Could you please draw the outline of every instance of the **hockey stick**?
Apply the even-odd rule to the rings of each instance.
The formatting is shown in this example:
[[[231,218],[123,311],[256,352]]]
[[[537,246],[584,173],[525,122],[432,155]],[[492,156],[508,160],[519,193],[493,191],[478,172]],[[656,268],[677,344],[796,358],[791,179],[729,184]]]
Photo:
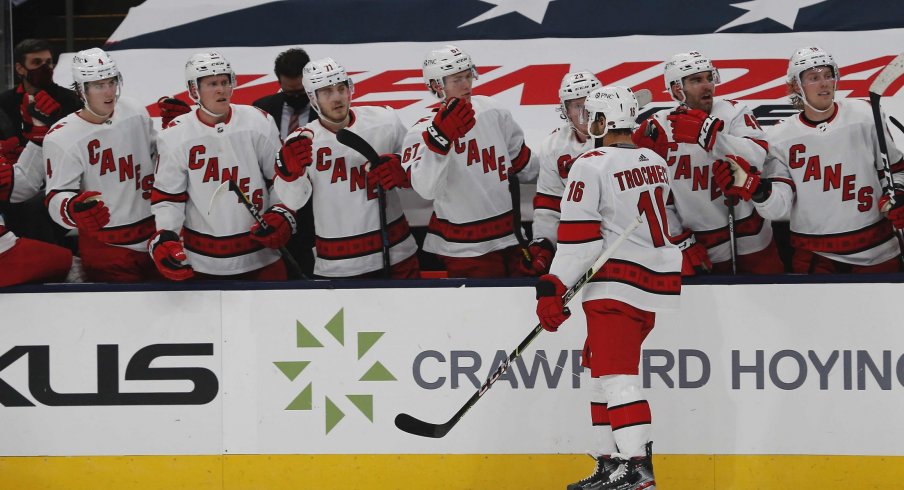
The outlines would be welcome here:
[[[521,356],[524,351],[543,330],[541,325],[537,324],[531,331],[500,365],[487,379],[483,384],[447,422],[440,424],[434,424],[423,421],[404,413],[398,414],[395,419],[395,425],[401,430],[411,434],[423,437],[442,438],[454,427],[469,410],[507,370],[512,363]],[[583,275],[576,284],[566,291],[562,297],[563,305],[567,305],[575,296],[603,266],[620,246],[643,221],[639,215],[623,232],[616,241],[612,243]]]
[[[735,231],[735,201],[734,197],[726,197],[728,209],[728,216],[727,214],[728,221],[729,243],[732,275],[737,275],[737,241]]]
[[[895,195],[893,177],[890,168],[889,157],[884,124],[882,118],[880,100],[886,90],[898,79],[904,74],[904,54],[900,54],[889,63],[879,74],[869,88],[869,97],[876,129],[886,183],[884,191],[889,198],[890,206],[895,206]],[[904,260],[904,235],[900,229],[895,229],[895,233],[898,239],[899,247],[902,260]]]
[[[904,133],[904,125],[898,120],[894,117],[892,116],[888,116],[889,121],[903,133]]]
[[[211,198],[208,209],[208,216],[211,212],[215,201],[225,188],[234,193],[260,227],[266,230],[270,227],[263,219],[261,215],[255,206],[241,190],[235,182],[236,181],[230,179],[220,184],[214,192]],[[289,251],[283,246],[277,248],[286,264],[287,270],[287,274],[290,279],[301,279],[305,278],[299,265]]]
[[[386,212],[387,203],[384,189],[379,185],[376,186],[378,200],[381,243],[382,250],[383,272],[384,277],[388,278],[391,276],[390,249]],[[379,154],[375,150],[369,143],[357,134],[345,128],[341,128],[336,135],[338,141],[344,145],[348,146],[362,155],[371,163],[373,169],[381,163]]]
[[[521,247],[524,258],[529,266],[533,259],[528,248],[529,244],[528,240],[524,237],[523,231],[521,225],[520,186],[520,181],[517,174],[508,174],[508,188],[511,196],[513,219],[513,231],[516,239]]]

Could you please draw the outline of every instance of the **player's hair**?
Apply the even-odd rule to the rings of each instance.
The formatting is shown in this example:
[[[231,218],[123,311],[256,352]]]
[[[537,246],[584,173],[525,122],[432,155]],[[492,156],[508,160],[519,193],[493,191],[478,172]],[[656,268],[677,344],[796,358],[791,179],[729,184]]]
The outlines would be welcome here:
[[[49,51],[53,54],[50,43],[46,40],[42,39],[33,39],[29,38],[22,41],[17,44],[14,49],[14,61],[24,65],[26,56],[28,54],[44,51]]]
[[[277,77],[282,76],[294,78],[302,76],[304,66],[310,61],[310,57],[303,48],[292,48],[280,53],[276,58],[274,65],[274,71]]]
[[[804,105],[802,95],[797,93],[794,89],[797,85],[797,81],[786,81],[786,85],[787,95],[790,101],[792,106],[796,109],[800,111],[804,111]],[[802,88],[798,87],[801,91],[802,91]]]

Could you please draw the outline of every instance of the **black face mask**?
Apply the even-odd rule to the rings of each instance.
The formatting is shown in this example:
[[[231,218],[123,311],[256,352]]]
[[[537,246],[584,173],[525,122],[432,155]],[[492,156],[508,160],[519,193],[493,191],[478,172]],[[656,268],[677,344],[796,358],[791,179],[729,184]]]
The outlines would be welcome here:
[[[307,96],[304,92],[284,92],[285,98],[284,96],[285,103],[297,111],[302,109],[309,104],[309,100]]]
[[[53,84],[53,67],[48,64],[43,64],[37,68],[28,70],[25,76],[25,80],[29,82],[32,85],[40,89],[45,89]]]

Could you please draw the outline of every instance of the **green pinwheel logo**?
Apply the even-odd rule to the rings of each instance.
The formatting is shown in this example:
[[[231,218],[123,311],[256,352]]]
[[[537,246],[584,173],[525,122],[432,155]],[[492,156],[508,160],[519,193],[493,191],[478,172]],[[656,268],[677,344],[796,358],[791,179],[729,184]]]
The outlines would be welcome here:
[[[343,362],[346,357],[356,358],[356,365],[361,368],[351,372],[365,372],[361,375],[345,381],[344,385],[353,384],[356,391],[367,382],[396,381],[395,376],[378,360],[369,365],[361,360],[382,337],[385,332],[367,331],[359,331],[355,334],[357,353],[353,352],[354,346],[346,345],[346,332],[343,307],[321,329],[333,340],[327,340],[322,334],[313,332],[296,319],[296,347],[306,354],[300,357],[313,357],[314,350],[331,349],[329,358]],[[325,386],[335,380],[308,380],[299,383],[305,385],[284,410],[310,411],[314,409],[314,391],[332,392],[336,390],[318,389],[315,384]],[[373,423],[374,405],[374,394],[356,392],[357,393],[343,393],[345,399]],[[293,360],[289,361],[277,361],[273,363],[290,382],[295,383],[301,374],[315,361],[309,360]],[[325,424],[325,433],[328,434],[346,415],[342,410],[338,402],[324,394]],[[348,369],[339,369],[331,372],[348,372]],[[325,339],[332,346],[325,346],[321,339]]]

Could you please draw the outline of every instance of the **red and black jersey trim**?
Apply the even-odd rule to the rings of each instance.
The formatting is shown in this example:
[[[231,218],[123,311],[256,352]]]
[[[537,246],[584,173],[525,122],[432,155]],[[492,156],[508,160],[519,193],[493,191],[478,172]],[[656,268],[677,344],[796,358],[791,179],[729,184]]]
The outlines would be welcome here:
[[[57,195],[63,193],[73,194],[72,195],[62,200],[58,212],[65,224],[73,228],[76,228],[76,224],[70,217],[67,208],[69,200],[81,191],[78,189],[60,189],[51,191],[47,194],[44,200],[44,205],[48,208],[48,212],[52,212],[49,208],[50,202]]]
[[[799,112],[799,118],[800,122],[806,126],[811,128],[815,128],[821,124],[825,123],[828,124],[834,121],[834,120],[838,115],[840,111],[840,108],[837,102],[833,103],[834,111],[832,115],[827,119],[823,121],[813,121],[806,117],[804,111]]]
[[[735,221],[735,233],[736,237],[754,236],[758,234],[762,231],[765,221],[758,213],[754,212],[749,216]],[[702,231],[694,231],[696,240],[708,249],[728,242],[730,239],[730,234],[727,225],[718,229]]]
[[[353,236],[337,238],[326,238],[319,236],[315,236],[315,245],[318,258],[329,260],[337,260],[361,257],[380,252],[382,248],[382,242],[380,230],[370,232]],[[387,225],[387,230],[390,248],[402,242],[411,235],[409,225],[404,215]]]
[[[163,202],[171,202],[182,203],[187,202],[188,198],[187,192],[175,193],[175,194],[166,192],[154,187],[151,194],[151,205]]]
[[[527,164],[530,160],[531,155],[531,151],[529,147],[524,142],[518,154],[512,160],[512,166],[510,172],[513,173],[517,173],[521,171]]]
[[[843,255],[856,254],[876,247],[894,238],[894,233],[890,222],[885,219],[881,219],[875,223],[860,229],[844,233],[817,235],[791,232],[791,247],[816,252],[822,252]]]
[[[607,409],[607,403],[594,402],[590,402],[591,416],[592,426],[610,426],[610,421]]]
[[[900,173],[904,172],[904,158],[901,158],[903,159],[895,163],[890,166],[890,170],[893,174],[896,173]]]
[[[198,254],[216,258],[225,258],[236,257],[249,254],[255,252],[264,248],[263,245],[251,239],[249,232],[242,233],[230,236],[214,236],[198,232],[185,227],[183,230],[183,241],[186,249]]]
[[[750,137],[745,137],[755,143],[761,147],[768,153],[769,149],[769,145],[767,141],[761,139]]]
[[[649,293],[663,295],[679,295],[681,287],[681,277],[680,272],[660,272],[652,270],[634,262],[618,259],[610,259],[598,273],[594,275],[590,282],[616,282],[626,284]]]
[[[556,212],[560,212],[561,200],[561,196],[550,195],[537,192],[533,200],[534,209],[548,209]]]
[[[796,186],[793,180],[781,177],[774,177],[770,179],[770,180],[774,182],[779,182],[787,184],[792,190],[792,191],[796,191]]]
[[[586,221],[562,221],[559,225],[557,235],[557,240],[559,244],[575,244],[586,243],[602,239],[601,222],[597,220],[588,220]]]
[[[609,417],[611,421],[611,426],[613,431],[629,427],[648,424],[651,424],[652,415],[647,400],[639,400],[637,401],[615,406],[608,406]]]
[[[428,226],[428,233],[436,235],[449,242],[464,243],[479,243],[506,237],[513,234],[513,216],[511,211],[497,216],[476,221],[458,224],[437,217],[434,212]]]
[[[93,238],[104,243],[115,245],[130,245],[147,241],[153,236],[156,231],[155,221],[153,216],[149,216],[144,219],[131,224],[107,227],[92,233]]]

